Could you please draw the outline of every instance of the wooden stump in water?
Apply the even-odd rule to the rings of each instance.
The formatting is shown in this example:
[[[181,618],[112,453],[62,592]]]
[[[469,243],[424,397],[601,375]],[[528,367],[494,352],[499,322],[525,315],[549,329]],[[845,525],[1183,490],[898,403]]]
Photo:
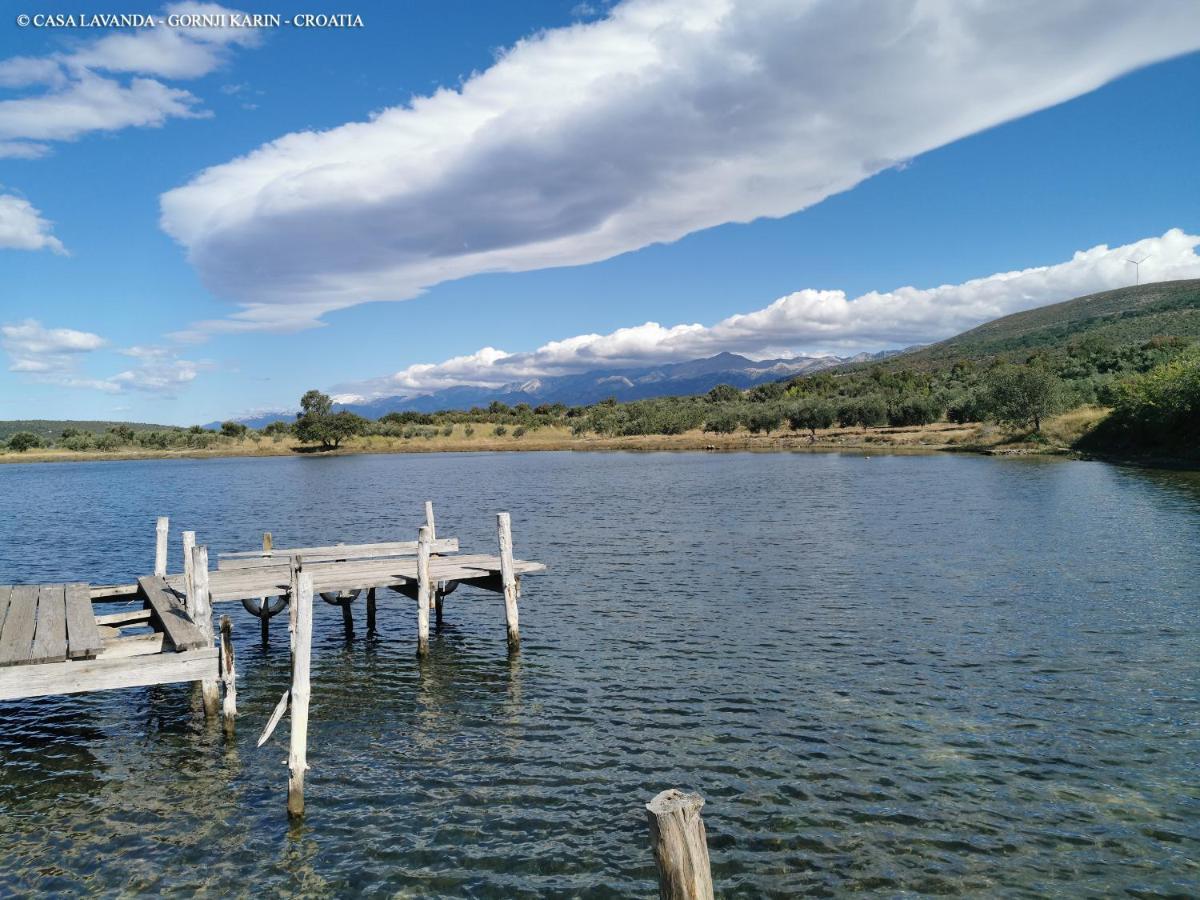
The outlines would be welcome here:
[[[519,583],[514,571],[510,513],[504,512],[497,515],[498,538],[501,568],[501,578],[504,597],[508,647],[510,652],[518,652],[520,643],[518,609]]]
[[[232,641],[232,624],[229,616],[222,616],[220,628],[220,642],[221,680],[224,686],[224,695],[222,712],[225,731],[228,736],[233,734],[236,715],[236,675],[234,653]]]
[[[417,564],[418,586],[418,656],[424,656],[428,653],[429,629],[429,614],[432,589],[429,566],[431,545],[430,526],[422,526],[419,531]]]
[[[288,763],[289,767],[288,808],[289,816],[298,817],[304,814],[304,779],[307,766],[306,751],[309,707],[313,601],[313,576],[302,571],[297,563],[293,580],[294,584],[291,620],[292,632],[292,670],[290,730]]]
[[[375,632],[376,628],[376,588],[369,588],[367,595],[366,603],[367,611],[367,629],[369,634]]]
[[[209,586],[208,551],[207,546],[200,545],[192,549],[193,564],[192,569],[192,606],[189,610],[197,626],[206,639],[208,648],[212,646],[214,635],[212,620],[211,598]],[[213,717],[217,715],[219,698],[218,671],[213,678],[205,679],[201,682],[204,709],[206,717]]]
[[[675,788],[658,793],[646,806],[651,845],[658,868],[660,899],[665,900],[711,900],[714,896],[705,829],[700,813],[705,800],[697,794],[687,794]]]

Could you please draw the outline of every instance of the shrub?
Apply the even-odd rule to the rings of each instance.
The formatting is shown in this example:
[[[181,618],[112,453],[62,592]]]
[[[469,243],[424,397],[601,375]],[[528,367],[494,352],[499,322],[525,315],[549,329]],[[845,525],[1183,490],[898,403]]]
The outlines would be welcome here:
[[[493,430],[493,436],[504,436],[508,430],[506,426],[502,424],[495,426]]]
[[[779,407],[763,405],[763,406],[751,412],[747,421],[747,426],[752,433],[764,432],[768,434],[780,427],[784,419],[783,411]]]
[[[28,431],[18,431],[9,438],[8,445],[9,449],[16,452],[25,452],[30,449],[40,448],[42,445],[42,439],[37,435]]]
[[[736,402],[741,401],[741,391],[732,385],[726,384],[718,384],[707,393],[706,398],[709,402],[715,403]]]
[[[982,410],[988,418],[1002,424],[1017,426],[1032,425],[1035,431],[1040,431],[1042,419],[1056,410],[1059,406],[1061,394],[1061,384],[1058,378],[1040,365],[1001,365],[991,370],[986,376],[984,390],[981,395]]]
[[[469,438],[473,436],[474,432],[474,428],[472,424],[467,424],[464,428],[464,435]]]
[[[512,433],[512,436],[517,439],[521,438],[528,432],[525,426],[522,425],[515,428]]]
[[[888,418],[888,411],[887,406],[881,398],[873,396],[846,399],[837,406],[837,419],[844,427],[879,427],[887,424]]]
[[[244,423],[233,421],[226,421],[221,423],[220,430],[221,435],[228,438],[239,439],[246,435],[248,428]]]
[[[815,441],[816,430],[831,427],[836,419],[836,412],[833,404],[822,400],[806,400],[792,406],[787,413],[788,425],[794,430],[808,430],[810,434],[810,443]]]
[[[709,415],[705,420],[703,428],[704,432],[711,432],[721,434],[727,434],[735,432],[741,423],[736,410],[724,409]]]
[[[912,396],[900,398],[889,406],[887,416],[889,425],[893,427],[907,427],[927,425],[941,418],[943,411],[940,405],[935,398],[928,396]]]

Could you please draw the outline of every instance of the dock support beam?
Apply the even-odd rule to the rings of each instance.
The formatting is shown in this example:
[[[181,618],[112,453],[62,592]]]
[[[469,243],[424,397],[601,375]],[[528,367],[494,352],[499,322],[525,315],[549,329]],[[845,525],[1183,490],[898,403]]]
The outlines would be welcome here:
[[[211,647],[214,637],[211,602],[209,587],[208,548],[202,545],[192,548],[192,593],[189,598],[190,604],[188,611],[195,623],[207,640],[207,646]],[[204,710],[206,717],[216,717],[218,710],[219,691],[217,677],[201,681]]]
[[[439,582],[433,587],[432,600],[435,613],[436,624],[440,630],[443,623],[443,605],[445,592],[445,582]],[[426,524],[429,529],[430,541],[437,541],[436,524],[432,500],[425,503],[425,510]]]
[[[689,794],[672,789],[661,792],[646,805],[651,847],[658,867],[660,900],[713,900],[714,895],[705,829],[700,813],[705,800],[697,794]]]
[[[368,634],[373,634],[376,630],[376,588],[369,588],[367,594],[366,600],[367,628]]]
[[[154,576],[165,576],[167,572],[167,564],[169,521],[168,517],[158,517],[156,523],[156,541],[154,571]]]
[[[430,580],[430,572],[431,530],[429,526],[422,526],[419,531],[417,563],[418,587],[418,645],[417,654],[422,657],[428,654],[429,632],[429,615],[432,586]]]
[[[234,650],[232,640],[232,624],[229,616],[222,616],[220,627],[220,670],[224,691],[222,714],[226,736],[233,736],[236,714],[236,675]]]
[[[510,513],[502,512],[497,515],[497,523],[501,570],[501,578],[504,596],[508,646],[510,652],[518,652],[520,643],[518,610],[519,582],[514,571]]]
[[[260,599],[261,607],[260,621],[261,635],[261,643],[264,648],[269,647],[270,629],[270,616],[268,598],[265,597]],[[273,542],[272,532],[263,532],[262,545],[264,557],[272,552]]]
[[[183,531],[182,536],[182,542],[184,574],[184,584],[185,598],[188,611],[192,611],[194,600],[193,570],[194,564],[193,551],[196,544],[195,540],[196,536],[195,531]]]
[[[313,576],[301,570],[300,560],[295,560],[292,581],[293,586],[290,616],[292,647],[292,671],[289,755],[289,779],[287,809],[290,817],[301,817],[304,812],[304,778],[307,767],[306,752],[309,706],[313,603]]]

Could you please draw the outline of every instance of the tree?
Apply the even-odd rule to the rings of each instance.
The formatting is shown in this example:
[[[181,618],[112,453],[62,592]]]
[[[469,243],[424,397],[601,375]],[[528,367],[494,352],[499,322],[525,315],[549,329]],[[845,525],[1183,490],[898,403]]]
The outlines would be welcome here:
[[[810,443],[815,443],[816,429],[831,428],[837,418],[834,406],[828,402],[816,400],[810,400],[796,404],[789,409],[787,418],[790,426],[793,430],[808,430],[810,434]]]
[[[337,449],[346,438],[363,433],[366,429],[367,421],[360,416],[345,410],[332,413],[332,400],[328,395],[316,390],[308,390],[301,399],[301,411],[294,426],[294,432],[301,441],[308,443],[320,442],[322,449]]]
[[[248,430],[245,424],[230,420],[222,422],[220,430],[223,436],[231,438],[240,438],[244,436]]]
[[[714,403],[719,403],[736,402],[741,400],[741,391],[733,385],[723,383],[715,386],[707,393],[707,400]]]
[[[42,446],[42,442],[39,436],[29,431],[20,431],[15,433],[9,438],[8,445],[9,449],[16,452],[24,452],[30,449],[38,448]]]
[[[262,429],[264,434],[268,435],[273,437],[277,435],[283,436],[291,433],[293,427],[290,423],[283,421],[275,421],[268,424]]]
[[[1001,365],[994,368],[987,374],[981,400],[988,417],[1000,423],[1021,427],[1031,425],[1036,432],[1040,432],[1042,420],[1056,410],[1060,401],[1061,389],[1059,379],[1040,365]]]

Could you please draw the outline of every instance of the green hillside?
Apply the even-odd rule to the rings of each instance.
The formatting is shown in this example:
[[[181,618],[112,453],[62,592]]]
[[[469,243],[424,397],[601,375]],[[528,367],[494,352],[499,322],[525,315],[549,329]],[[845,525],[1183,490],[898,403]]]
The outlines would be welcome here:
[[[23,431],[32,432],[45,441],[57,441],[65,430],[69,429],[96,434],[107,433],[111,428],[120,427],[128,428],[135,432],[176,430],[174,426],[166,426],[154,424],[90,420],[0,420],[0,441],[7,440],[12,434]]]
[[[1200,338],[1200,279],[1146,284],[1097,293],[1003,317],[936,344],[891,358],[882,364],[887,368],[936,368],[966,359],[977,361],[997,357],[1010,357],[1020,361],[1036,350],[1069,348],[1086,340],[1094,346],[1118,347],[1143,344],[1157,337]]]

